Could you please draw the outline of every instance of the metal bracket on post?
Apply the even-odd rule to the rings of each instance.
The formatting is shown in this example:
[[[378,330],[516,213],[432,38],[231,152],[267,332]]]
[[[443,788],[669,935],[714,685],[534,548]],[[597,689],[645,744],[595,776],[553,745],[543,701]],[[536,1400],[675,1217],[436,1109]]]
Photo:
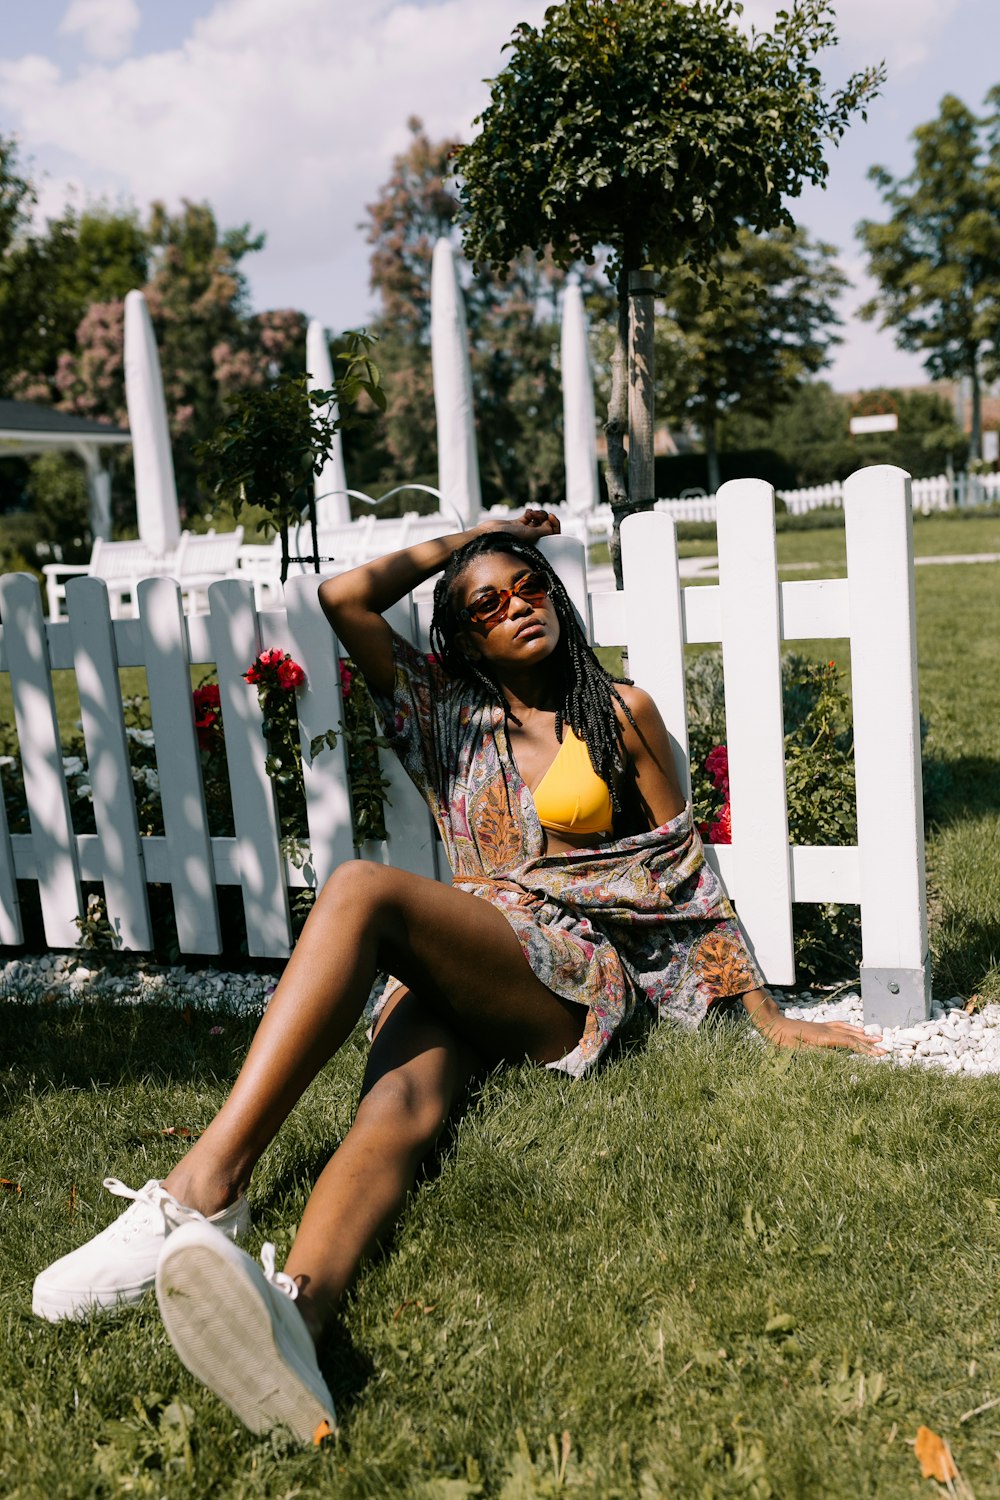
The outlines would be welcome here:
[[[929,954],[924,960],[922,967],[917,969],[861,967],[861,990],[865,1023],[886,1026],[908,1026],[924,1022],[930,1013],[931,995],[931,968]]]

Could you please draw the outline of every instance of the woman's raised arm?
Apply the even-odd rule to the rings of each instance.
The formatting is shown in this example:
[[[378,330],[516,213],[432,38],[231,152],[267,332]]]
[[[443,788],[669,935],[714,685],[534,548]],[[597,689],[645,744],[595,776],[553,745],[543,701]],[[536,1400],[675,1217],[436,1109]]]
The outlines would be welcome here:
[[[325,581],[319,589],[319,599],[327,619],[372,688],[382,694],[391,693],[394,683],[391,630],[383,616],[384,612],[413,589],[443,569],[454,553],[484,531],[509,531],[531,541],[559,530],[557,518],[539,510],[527,510],[520,519],[490,519],[467,531],[446,535],[391,553]]]

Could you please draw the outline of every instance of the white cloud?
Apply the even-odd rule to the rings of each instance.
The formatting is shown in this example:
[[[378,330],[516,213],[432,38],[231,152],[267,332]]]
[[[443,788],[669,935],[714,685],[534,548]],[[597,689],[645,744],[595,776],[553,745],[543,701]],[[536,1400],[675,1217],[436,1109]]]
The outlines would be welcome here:
[[[951,23],[961,0],[835,0],[835,26],[845,67],[854,69],[884,60],[895,75],[913,68],[926,59],[936,40]],[[770,0],[749,0],[745,8],[744,23],[754,23],[759,29],[772,29],[779,6]],[[834,72],[836,53],[821,54],[821,61]]]
[[[337,278],[339,258],[359,254],[358,223],[406,138],[405,121],[411,113],[421,116],[432,138],[470,133],[472,119],[489,97],[482,79],[502,66],[501,48],[518,19],[540,20],[545,0],[528,0],[514,8],[509,0],[427,0],[422,4],[383,0],[332,5],[326,0],[219,0],[179,47],[65,75],[39,56],[0,62],[0,110],[18,120],[20,132],[36,156],[48,149],[64,174],[75,169],[91,193],[115,196],[125,190],[143,207],[154,197],[207,199],[225,224],[248,221],[268,234],[267,250],[253,261],[255,282],[293,281],[295,269],[325,263],[329,278]],[[291,289],[283,300],[303,304]]]
[[[116,61],[127,55],[140,22],[140,13],[136,0],[71,0],[58,29],[61,35],[79,36],[83,47],[89,56],[104,62]]]

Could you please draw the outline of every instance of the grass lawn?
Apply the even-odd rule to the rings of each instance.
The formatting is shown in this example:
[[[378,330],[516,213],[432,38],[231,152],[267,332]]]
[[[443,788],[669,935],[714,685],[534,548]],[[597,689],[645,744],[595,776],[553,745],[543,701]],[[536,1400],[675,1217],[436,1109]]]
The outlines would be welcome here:
[[[1000,1189],[996,1183],[996,1078],[953,1078],[838,1056],[772,1053],[734,1026],[685,1037],[662,1027],[579,1085],[527,1068],[492,1078],[452,1132],[385,1256],[366,1269],[320,1355],[343,1419],[339,1444],[306,1453],[252,1437],[174,1361],[154,1305],[54,1329],[29,1314],[33,1273],[108,1222],[121,1206],[98,1186],[107,1174],[136,1185],[166,1172],[183,1146],[164,1129],[204,1125],[226,1093],[253,1024],[218,1012],[0,1004],[0,1494],[24,1500],[123,1496],[411,1497],[415,1500],[568,1496],[646,1500],[846,1500],[930,1495],[911,1446],[921,1423],[944,1435],[977,1499],[1000,1495],[1000,1404],[967,1416],[1000,1396]],[[930,726],[926,749],[938,765],[928,846],[937,993],[1000,996],[999,564],[918,568],[917,593],[922,706]],[[261,1164],[252,1193],[256,1247],[267,1237],[285,1254],[315,1172],[348,1126],[366,1051],[358,1035],[315,1083]],[[918,548],[929,553],[1000,550],[1000,519],[918,521]],[[844,534],[833,530],[793,535],[799,557],[829,572]]]
[[[343,1438],[329,1451],[290,1452],[250,1435],[173,1360],[151,1299],[139,1309],[54,1329],[28,1313],[32,1271],[101,1226],[117,1207],[97,1186],[108,1172],[137,1183],[166,1171],[180,1149],[161,1129],[204,1122],[221,1099],[251,1028],[229,1017],[223,1038],[208,1035],[217,1015],[4,1007],[5,1170],[22,1188],[2,1193],[0,1493],[24,1496],[426,1496],[763,1497],[913,1496],[927,1492],[908,1442],[923,1423],[946,1436],[979,1497],[996,1493],[1000,1407],[962,1423],[960,1417],[1000,1392],[1000,1205],[995,1195],[995,1080],[953,1080],[835,1057],[767,1052],[738,1028],[682,1038],[664,1029],[579,1086],[526,1068],[492,1079],[461,1121],[399,1230],[392,1252],[364,1273],[321,1357],[342,1416]],[[360,1038],[320,1077],[262,1164],[252,1196],[259,1232],[286,1251],[313,1173],[347,1126],[365,1051]],[[560,1487],[550,1452],[566,1432],[569,1455]]]

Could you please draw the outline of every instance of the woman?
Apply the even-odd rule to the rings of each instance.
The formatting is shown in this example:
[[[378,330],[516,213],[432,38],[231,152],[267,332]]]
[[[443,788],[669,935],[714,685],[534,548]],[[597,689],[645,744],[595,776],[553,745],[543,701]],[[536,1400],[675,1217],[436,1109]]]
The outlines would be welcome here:
[[[698,1024],[714,1000],[739,995],[754,1025],[779,1046],[838,1046],[875,1053],[878,1044],[857,1027],[787,1021],[765,990],[725,896],[706,862],[675,775],[667,732],[648,694],[607,676],[586,644],[561,583],[531,543],[558,530],[556,518],[529,509],[520,521],[497,521],[392,554],[323,583],[319,597],[332,626],[368,683],[395,749],[435,815],[455,875],[452,886],[360,861],[339,867],[317,899],[229,1098],[216,1118],[169,1176],[134,1193],[109,1179],[110,1190],[137,1200],[108,1230],[37,1277],[33,1307],[52,1320],[139,1298],[154,1279],[166,1329],[182,1361],[257,1432],[287,1425],[302,1441],[334,1427],[333,1401],[316,1363],[315,1343],[360,1264],[390,1228],[457,1099],[484,1069],[526,1059],[578,1075],[590,1067],[643,1002],[688,1025]],[[260,1268],[235,1245],[246,1225],[245,1195],[255,1163],[311,1080],[356,1026],[378,972],[393,975],[382,994],[356,1119],[313,1189],[283,1274],[266,1245]],[[392,632],[382,614],[437,572],[430,662]]]

